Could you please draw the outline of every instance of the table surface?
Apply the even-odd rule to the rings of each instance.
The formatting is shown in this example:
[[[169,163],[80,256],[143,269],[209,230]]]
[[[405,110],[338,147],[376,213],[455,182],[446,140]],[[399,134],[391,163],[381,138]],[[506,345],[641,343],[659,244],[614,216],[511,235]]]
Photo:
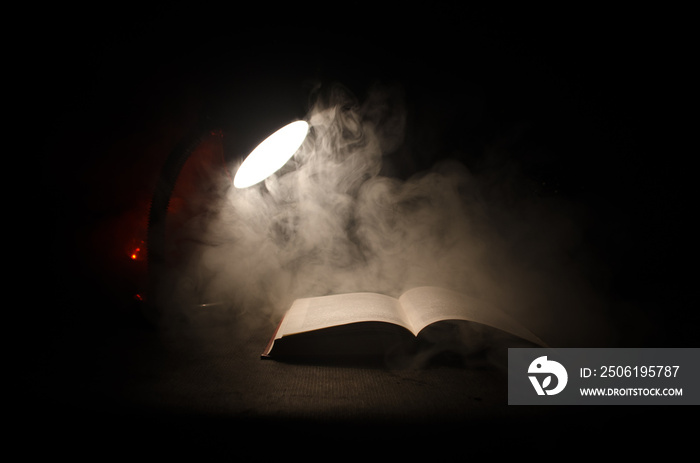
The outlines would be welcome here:
[[[260,355],[275,327],[269,322],[219,321],[200,316],[181,320],[176,326],[167,329],[133,328],[117,329],[102,337],[94,333],[91,346],[86,341],[57,343],[34,360],[29,389],[37,423],[52,435],[76,425],[82,434],[106,427],[141,431],[141,436],[151,436],[160,432],[183,439],[202,438],[253,444],[265,435],[275,441],[296,442],[299,437],[322,436],[325,442],[402,442],[407,452],[421,441],[427,447],[446,440],[459,443],[471,435],[472,446],[492,449],[508,442],[529,442],[544,431],[560,440],[576,435],[571,429],[586,429],[591,418],[599,428],[612,425],[611,417],[621,419],[619,407],[528,407],[507,405],[507,377],[503,364],[473,365],[456,362],[406,366],[358,364],[299,364],[260,359]],[[625,409],[627,424],[636,422],[629,417],[644,411]]]

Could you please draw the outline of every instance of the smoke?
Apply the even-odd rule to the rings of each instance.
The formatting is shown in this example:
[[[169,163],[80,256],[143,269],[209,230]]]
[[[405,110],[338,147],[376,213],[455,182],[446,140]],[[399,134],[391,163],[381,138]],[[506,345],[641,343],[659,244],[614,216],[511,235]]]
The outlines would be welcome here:
[[[245,189],[226,188],[212,202],[206,214],[200,214],[178,231],[179,252],[186,257],[168,278],[171,283],[162,289],[170,300],[169,307],[183,312],[203,303],[221,303],[240,319],[263,317],[275,323],[296,298],[359,291],[371,291],[396,296],[417,285],[437,285],[486,299],[514,316],[551,345],[586,345],[606,342],[610,335],[602,313],[605,305],[587,279],[593,268],[575,259],[584,253],[576,208],[562,200],[519,196],[515,186],[522,180],[517,172],[506,171],[473,173],[457,161],[444,161],[406,180],[380,175],[384,162],[405,141],[406,111],[398,88],[376,88],[362,104],[341,85],[318,89],[309,111],[310,135],[287,166],[260,185]]]

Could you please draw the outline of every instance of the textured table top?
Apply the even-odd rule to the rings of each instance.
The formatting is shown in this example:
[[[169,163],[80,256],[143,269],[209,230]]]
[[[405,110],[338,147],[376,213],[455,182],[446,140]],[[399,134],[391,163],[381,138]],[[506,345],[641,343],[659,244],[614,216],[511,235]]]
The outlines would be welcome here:
[[[33,426],[52,436],[78,435],[109,442],[123,437],[125,432],[137,442],[170,442],[204,442],[236,448],[259,448],[261,437],[269,438],[273,447],[303,443],[311,437],[337,445],[360,442],[386,445],[391,455],[411,455],[416,448],[428,449],[436,445],[461,453],[464,442],[471,442],[471,451],[481,450],[506,452],[513,449],[507,444],[528,442],[543,433],[559,442],[571,442],[592,429],[609,430],[618,425],[639,426],[644,422],[633,418],[643,413],[648,419],[651,410],[632,407],[524,407],[507,405],[507,376],[502,364],[472,365],[458,361],[398,367],[390,364],[296,364],[260,359],[260,354],[275,327],[270,323],[244,323],[192,317],[166,330],[128,328],[115,330],[100,339],[99,333],[75,343],[57,343],[34,362],[29,391]]]

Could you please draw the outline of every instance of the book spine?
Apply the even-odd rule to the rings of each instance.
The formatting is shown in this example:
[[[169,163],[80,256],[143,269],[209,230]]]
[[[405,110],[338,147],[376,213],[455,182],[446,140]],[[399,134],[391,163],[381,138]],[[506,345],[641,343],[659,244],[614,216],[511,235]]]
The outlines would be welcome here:
[[[261,359],[269,359],[271,358],[271,354],[270,354],[272,349],[278,332],[282,323],[282,319],[277,326],[277,327],[271,337],[265,349],[261,354]]]

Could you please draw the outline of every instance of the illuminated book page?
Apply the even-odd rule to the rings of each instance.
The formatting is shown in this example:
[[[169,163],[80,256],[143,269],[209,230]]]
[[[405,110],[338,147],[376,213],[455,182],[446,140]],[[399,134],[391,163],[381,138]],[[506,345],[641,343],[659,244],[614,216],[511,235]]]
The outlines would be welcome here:
[[[475,322],[490,326],[520,337],[536,344],[543,345],[542,341],[512,318],[497,308],[481,300],[470,297],[458,292],[436,287],[418,287],[405,292],[399,299],[414,329],[414,335],[432,323],[444,320],[463,320]]]
[[[397,299],[384,295],[372,293],[351,293],[300,299],[295,301],[285,316],[278,330],[276,338],[281,338],[282,336],[352,323],[374,321],[396,324],[411,330],[411,326]]]

